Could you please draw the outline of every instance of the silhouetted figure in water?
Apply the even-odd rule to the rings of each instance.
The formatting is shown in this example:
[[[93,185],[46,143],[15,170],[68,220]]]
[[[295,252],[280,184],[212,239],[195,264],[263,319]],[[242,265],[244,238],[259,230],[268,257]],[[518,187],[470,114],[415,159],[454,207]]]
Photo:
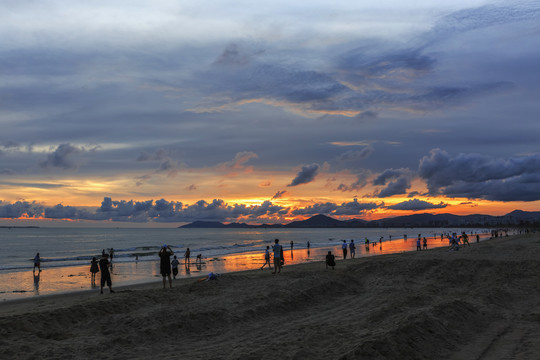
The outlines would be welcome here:
[[[37,266],[39,272],[41,271],[40,266],[41,258],[40,260],[40,255],[38,252],[34,258],[34,264],[33,271],[34,273]]]

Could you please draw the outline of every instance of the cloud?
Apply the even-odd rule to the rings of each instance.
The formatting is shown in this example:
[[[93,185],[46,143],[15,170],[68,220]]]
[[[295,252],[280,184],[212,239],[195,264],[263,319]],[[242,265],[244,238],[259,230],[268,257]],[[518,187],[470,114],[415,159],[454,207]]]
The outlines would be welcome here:
[[[471,199],[482,199],[500,201],[531,201],[540,200],[540,155],[531,155],[518,157],[498,158],[477,154],[460,154],[454,157],[440,149],[433,149],[428,156],[424,156],[420,161],[418,170],[419,176],[425,180],[431,195],[443,195],[451,197],[465,197]]]
[[[316,176],[318,173],[320,166],[319,164],[315,163],[314,163],[310,165],[303,165],[302,168],[295,178],[294,178],[288,186],[290,187],[295,186],[302,184],[306,184],[313,181]]]
[[[39,163],[42,168],[53,168],[72,169],[76,169],[78,166],[71,158],[73,154],[81,153],[84,149],[79,148],[67,143],[63,144],[60,144],[52,153],[47,155],[47,158]]]
[[[374,149],[370,146],[367,146],[360,150],[350,150],[343,153],[339,156],[337,160],[341,162],[356,162],[360,160],[366,159],[368,157],[373,153]]]
[[[43,206],[35,202],[19,201],[14,203],[10,203],[0,200],[0,218],[13,218],[11,219],[19,218],[23,216],[26,216],[30,218],[39,217],[43,214],[44,208]]]
[[[272,198],[272,200],[281,198],[288,193],[286,192],[288,191],[282,190],[284,191],[280,191],[276,192]]]
[[[385,208],[393,210],[401,210],[416,211],[432,209],[438,209],[447,207],[448,205],[441,202],[439,204],[435,204],[425,201],[417,199],[410,199],[412,200],[405,201],[394,205],[386,206]]]
[[[354,215],[358,215],[363,213],[367,211],[374,210],[382,205],[371,202],[365,203],[360,203],[356,198],[349,202],[345,202],[340,205],[330,202],[322,203],[318,203],[302,208],[293,210],[291,213],[293,215],[311,215],[322,214],[339,216]]]
[[[371,172],[368,170],[362,169],[358,169],[357,172],[356,176],[357,180],[349,185],[341,183],[337,188],[336,190],[344,192],[357,191],[361,189],[365,186],[367,185],[369,176],[371,176]]]
[[[377,192],[377,196],[380,198],[393,196],[394,195],[405,194],[411,186],[411,174],[409,169],[388,169],[381,173],[378,177],[373,180],[373,185],[386,185],[386,187]]]
[[[151,179],[153,175],[161,173],[166,173],[168,177],[175,177],[178,173],[181,167],[177,162],[171,159],[167,150],[160,148],[151,153],[144,151],[140,153],[136,160],[139,162],[159,162],[159,165],[153,173],[137,177],[137,186],[141,185],[146,181]]]
[[[235,156],[233,160],[219,164],[218,167],[223,170],[237,170],[244,169],[246,164],[249,160],[258,158],[258,155],[256,153],[248,151],[244,151],[242,152],[238,152]]]

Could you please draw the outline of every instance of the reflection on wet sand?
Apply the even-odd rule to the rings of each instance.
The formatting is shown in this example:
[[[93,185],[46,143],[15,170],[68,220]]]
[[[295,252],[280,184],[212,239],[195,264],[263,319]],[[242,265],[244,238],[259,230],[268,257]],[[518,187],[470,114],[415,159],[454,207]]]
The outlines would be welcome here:
[[[70,267],[45,268],[40,272],[25,271],[10,273],[0,273],[0,299],[9,299],[71,291],[95,289],[100,281],[100,273],[96,274],[96,280],[91,280],[90,264],[84,266]],[[185,262],[184,272],[180,271],[178,277],[198,276],[205,275],[210,272],[217,273],[235,272],[260,268],[265,262],[264,251],[254,253],[246,253],[205,259],[204,254],[195,262],[195,267],[190,267],[190,261]],[[159,260],[153,261],[140,261],[126,263],[116,262],[111,272],[113,286],[124,285],[145,282],[162,281],[159,272]],[[416,250],[416,241],[408,241],[404,239],[394,239],[390,241],[374,242],[363,247],[358,247],[355,259],[337,259],[338,268],[341,262],[356,261],[361,261],[362,257],[403,252]],[[284,264],[284,272],[287,266],[299,263],[320,261],[324,268],[325,257],[329,250],[335,253],[341,253],[341,243],[333,242],[334,246],[315,248],[292,249]],[[433,236],[428,238],[428,249],[444,246],[448,246],[448,241]],[[41,276],[42,272],[46,272],[46,276]]]

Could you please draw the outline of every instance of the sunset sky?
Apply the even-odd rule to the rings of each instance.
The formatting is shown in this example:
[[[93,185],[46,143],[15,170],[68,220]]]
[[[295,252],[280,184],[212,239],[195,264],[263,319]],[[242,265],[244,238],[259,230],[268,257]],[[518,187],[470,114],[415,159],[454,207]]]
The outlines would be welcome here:
[[[0,1],[0,202],[0,225],[74,222],[78,224],[144,224],[169,227],[196,220],[257,223],[283,223],[321,213],[338,219],[357,218],[370,219],[427,212],[437,213],[502,215],[516,209],[540,211],[540,3],[536,1],[320,1],[78,1]]]

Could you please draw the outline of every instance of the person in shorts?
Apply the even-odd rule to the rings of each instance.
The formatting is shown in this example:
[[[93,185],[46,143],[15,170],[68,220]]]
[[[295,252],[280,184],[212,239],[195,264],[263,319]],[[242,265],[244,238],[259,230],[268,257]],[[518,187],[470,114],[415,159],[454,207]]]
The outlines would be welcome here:
[[[275,243],[273,247],[274,261],[274,270],[271,274],[280,273],[282,265],[282,258],[283,254],[282,247],[279,243],[279,239],[275,239]]]
[[[111,275],[109,271],[110,264],[108,258],[109,254],[104,254],[100,260],[99,262],[99,266],[101,274],[101,280],[100,293],[103,294],[103,288],[106,283],[109,288],[110,292],[110,293],[114,293],[113,289],[112,288],[112,284]]]

